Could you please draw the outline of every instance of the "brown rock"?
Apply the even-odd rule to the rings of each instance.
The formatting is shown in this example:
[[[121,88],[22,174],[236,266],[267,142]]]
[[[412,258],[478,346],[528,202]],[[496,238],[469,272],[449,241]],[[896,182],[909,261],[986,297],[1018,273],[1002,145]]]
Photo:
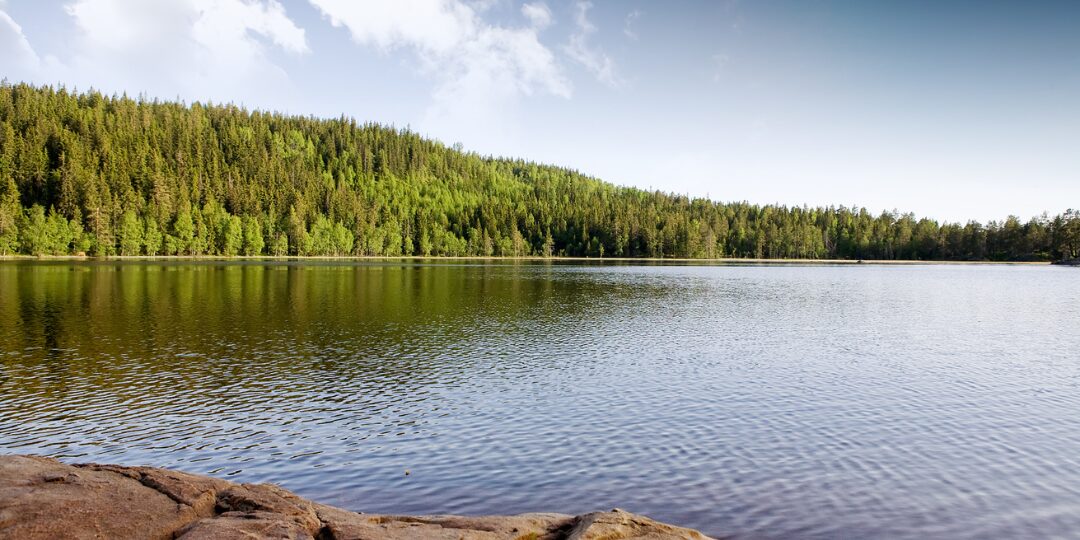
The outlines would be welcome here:
[[[67,539],[122,538],[171,539],[174,531],[198,517],[192,508],[178,504],[166,495],[148,488],[130,477],[103,470],[79,469],[46,458],[27,456],[5,456],[0,459],[0,539]]]
[[[677,539],[694,540],[701,540],[707,537],[696,531],[664,524],[614,508],[611,512],[602,512],[587,514],[579,517],[565,540],[673,540]]]
[[[276,515],[294,522],[311,535],[315,535],[322,526],[312,503],[282,488],[268,484],[244,484],[232,486],[218,494],[217,507],[218,512],[257,512]]]
[[[86,469],[108,471],[127,476],[136,480],[145,486],[165,494],[177,503],[189,506],[201,517],[208,517],[214,514],[217,493],[228,489],[232,484],[224,480],[163,469],[148,467],[130,467],[90,464],[81,467]]]
[[[561,514],[527,514],[516,516],[490,516],[476,517],[454,516],[398,516],[359,514],[317,504],[317,510],[329,536],[337,540],[402,540],[415,538],[457,540],[492,540],[496,539],[549,540],[561,539],[573,524],[575,517]]]
[[[179,540],[263,539],[286,540],[313,540],[313,536],[302,526],[293,520],[274,513],[262,512],[228,512],[212,518],[199,520],[180,533]]]
[[[208,539],[375,540],[437,539],[441,540],[708,540],[698,532],[671,526],[618,510],[575,517],[561,514],[527,514],[516,516],[398,516],[361,514],[314,503],[271,484],[236,484],[218,479],[150,467],[127,467],[112,465],[67,465],[52,459],[30,456],[0,456],[0,540],[75,539],[161,539],[204,540]]]

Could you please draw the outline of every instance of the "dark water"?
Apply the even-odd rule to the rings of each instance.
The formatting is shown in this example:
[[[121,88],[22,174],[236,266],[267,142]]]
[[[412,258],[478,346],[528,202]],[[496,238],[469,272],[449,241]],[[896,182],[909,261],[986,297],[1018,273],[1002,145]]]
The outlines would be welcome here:
[[[339,264],[3,263],[0,271],[0,452],[49,454],[72,462],[97,461],[164,466],[247,481],[273,481],[320,501],[368,512],[481,514],[544,511],[575,513],[616,506],[717,534],[751,538],[1062,537],[1080,532],[1080,270],[1054,267],[950,266],[891,267],[857,266],[778,267]]]

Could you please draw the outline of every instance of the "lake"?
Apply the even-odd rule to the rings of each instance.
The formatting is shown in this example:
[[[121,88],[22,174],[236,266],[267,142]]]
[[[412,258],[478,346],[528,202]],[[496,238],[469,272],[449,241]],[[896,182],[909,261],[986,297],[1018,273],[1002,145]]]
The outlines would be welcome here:
[[[1062,267],[977,265],[705,266],[417,262],[8,262],[0,264],[0,452],[49,454],[67,461],[156,465],[244,481],[273,481],[312,499],[364,512],[498,514],[544,511],[575,513],[618,507],[712,534],[748,538],[1063,537],[1080,531],[1080,269]]]

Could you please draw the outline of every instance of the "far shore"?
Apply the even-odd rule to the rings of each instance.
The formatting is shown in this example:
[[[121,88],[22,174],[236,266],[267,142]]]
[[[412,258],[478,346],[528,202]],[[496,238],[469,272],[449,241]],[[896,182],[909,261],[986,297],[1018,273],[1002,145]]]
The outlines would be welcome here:
[[[111,256],[47,255],[21,255],[0,255],[0,261],[199,261],[258,261],[279,262],[302,261],[451,261],[496,262],[598,262],[653,263],[738,264],[783,265],[1053,265],[1054,261],[970,261],[936,260],[805,259],[790,258],[774,259],[752,258],[664,258],[642,257],[579,257],[557,256],[550,257],[532,256],[360,256],[231,256],[209,255]]]

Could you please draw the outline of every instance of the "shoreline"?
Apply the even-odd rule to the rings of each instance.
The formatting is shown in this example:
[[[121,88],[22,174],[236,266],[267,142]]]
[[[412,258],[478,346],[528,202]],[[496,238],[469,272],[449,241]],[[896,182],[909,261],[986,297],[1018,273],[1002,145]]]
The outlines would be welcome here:
[[[194,540],[254,538],[289,538],[299,540],[399,540],[408,538],[442,540],[607,540],[645,538],[652,540],[711,540],[700,532],[658,522],[619,509],[576,515],[538,513],[509,516],[398,516],[359,513],[316,503],[272,484],[239,484],[212,477],[153,467],[136,467],[102,464],[66,464],[51,458],[29,455],[0,455],[0,537],[30,540],[61,538],[134,538]]]
[[[607,262],[630,263],[694,263],[702,265],[736,265],[741,264],[764,265],[870,265],[893,266],[945,265],[984,265],[1029,266],[1075,265],[1080,263],[1065,261],[972,261],[934,260],[808,259],[787,258],[779,259],[755,258],[665,258],[639,257],[606,257],[474,256],[269,256],[233,256],[201,255],[191,256],[171,255],[149,256],[145,255],[129,256],[116,255],[100,257],[72,255],[0,255],[0,262],[15,261],[121,262],[125,261],[166,262],[243,262],[247,261],[284,262],[322,261],[335,262],[391,262],[395,261],[410,262],[424,261],[503,262],[524,262],[533,263],[554,262],[603,263]]]

